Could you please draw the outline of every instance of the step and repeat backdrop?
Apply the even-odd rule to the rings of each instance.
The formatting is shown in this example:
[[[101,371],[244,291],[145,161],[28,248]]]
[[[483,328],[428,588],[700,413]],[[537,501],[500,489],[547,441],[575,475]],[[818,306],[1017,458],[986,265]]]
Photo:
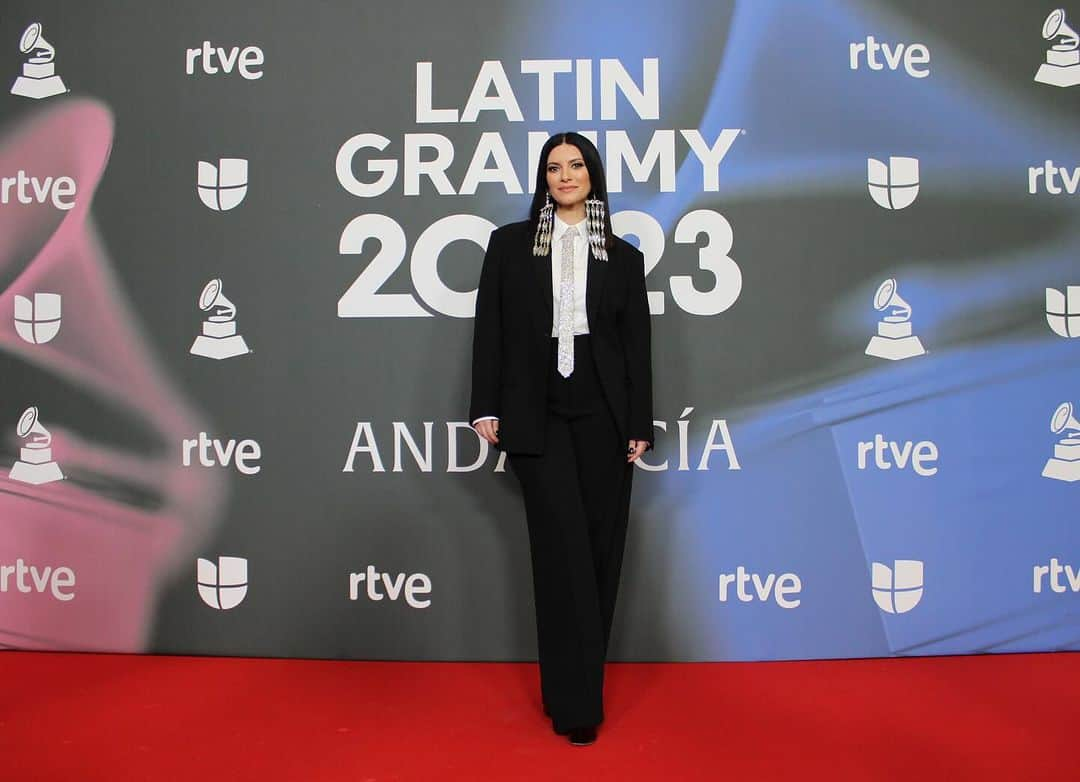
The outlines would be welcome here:
[[[536,655],[524,508],[503,454],[483,443],[466,421],[476,280],[491,229],[526,216],[540,146],[553,131],[577,130],[596,140],[607,168],[615,230],[644,251],[653,328],[656,447],[639,463],[612,657],[625,660],[747,660],[1080,649],[1080,3],[803,1],[475,2],[61,2],[8,0],[0,21],[0,646],[14,648],[378,659],[522,660]]]

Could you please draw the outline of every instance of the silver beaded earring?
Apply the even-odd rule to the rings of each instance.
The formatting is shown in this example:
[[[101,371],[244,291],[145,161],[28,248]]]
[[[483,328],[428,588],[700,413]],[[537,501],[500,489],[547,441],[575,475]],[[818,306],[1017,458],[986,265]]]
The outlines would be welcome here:
[[[599,260],[607,261],[608,257],[605,245],[605,210],[603,201],[595,196],[591,196],[585,200],[585,207],[588,242],[594,256]]]
[[[533,251],[533,256],[543,256],[549,254],[553,227],[554,206],[549,193],[545,193],[545,204],[541,209],[538,216],[537,228],[534,240]]]

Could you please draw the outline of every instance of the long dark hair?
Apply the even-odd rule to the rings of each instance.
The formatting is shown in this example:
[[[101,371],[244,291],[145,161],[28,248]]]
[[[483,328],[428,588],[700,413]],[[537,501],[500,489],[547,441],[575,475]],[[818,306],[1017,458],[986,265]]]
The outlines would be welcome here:
[[[613,244],[613,234],[611,226],[611,214],[606,186],[606,177],[598,150],[589,139],[575,132],[561,132],[550,137],[544,145],[540,153],[535,182],[535,190],[529,212],[529,220],[534,230],[538,222],[540,210],[545,204],[548,191],[546,176],[546,169],[550,153],[557,145],[566,144],[574,146],[579,150],[589,175],[591,186],[590,196],[600,199],[604,206],[604,221],[605,247],[610,249]]]

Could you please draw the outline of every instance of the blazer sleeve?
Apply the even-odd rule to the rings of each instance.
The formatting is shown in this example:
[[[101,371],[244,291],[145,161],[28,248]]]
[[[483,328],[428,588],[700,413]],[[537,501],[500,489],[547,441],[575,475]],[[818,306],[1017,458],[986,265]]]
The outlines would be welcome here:
[[[629,391],[629,412],[628,431],[630,439],[648,441],[650,449],[654,440],[652,399],[651,334],[651,323],[645,283],[644,257],[640,250],[629,246],[627,271],[627,300],[621,324],[621,329]]]
[[[474,323],[472,366],[472,379],[471,400],[468,420],[473,421],[485,417],[499,417],[502,330],[501,274],[502,256],[500,232],[496,230],[490,236],[483,263],[477,294]]]

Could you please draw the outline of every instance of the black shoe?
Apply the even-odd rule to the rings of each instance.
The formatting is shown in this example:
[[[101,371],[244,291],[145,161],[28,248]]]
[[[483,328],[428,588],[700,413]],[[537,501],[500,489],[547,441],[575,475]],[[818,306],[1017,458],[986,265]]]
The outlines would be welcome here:
[[[596,741],[597,733],[595,725],[590,727],[576,728],[569,731],[568,736],[569,743],[575,746],[587,746],[592,744]]]

